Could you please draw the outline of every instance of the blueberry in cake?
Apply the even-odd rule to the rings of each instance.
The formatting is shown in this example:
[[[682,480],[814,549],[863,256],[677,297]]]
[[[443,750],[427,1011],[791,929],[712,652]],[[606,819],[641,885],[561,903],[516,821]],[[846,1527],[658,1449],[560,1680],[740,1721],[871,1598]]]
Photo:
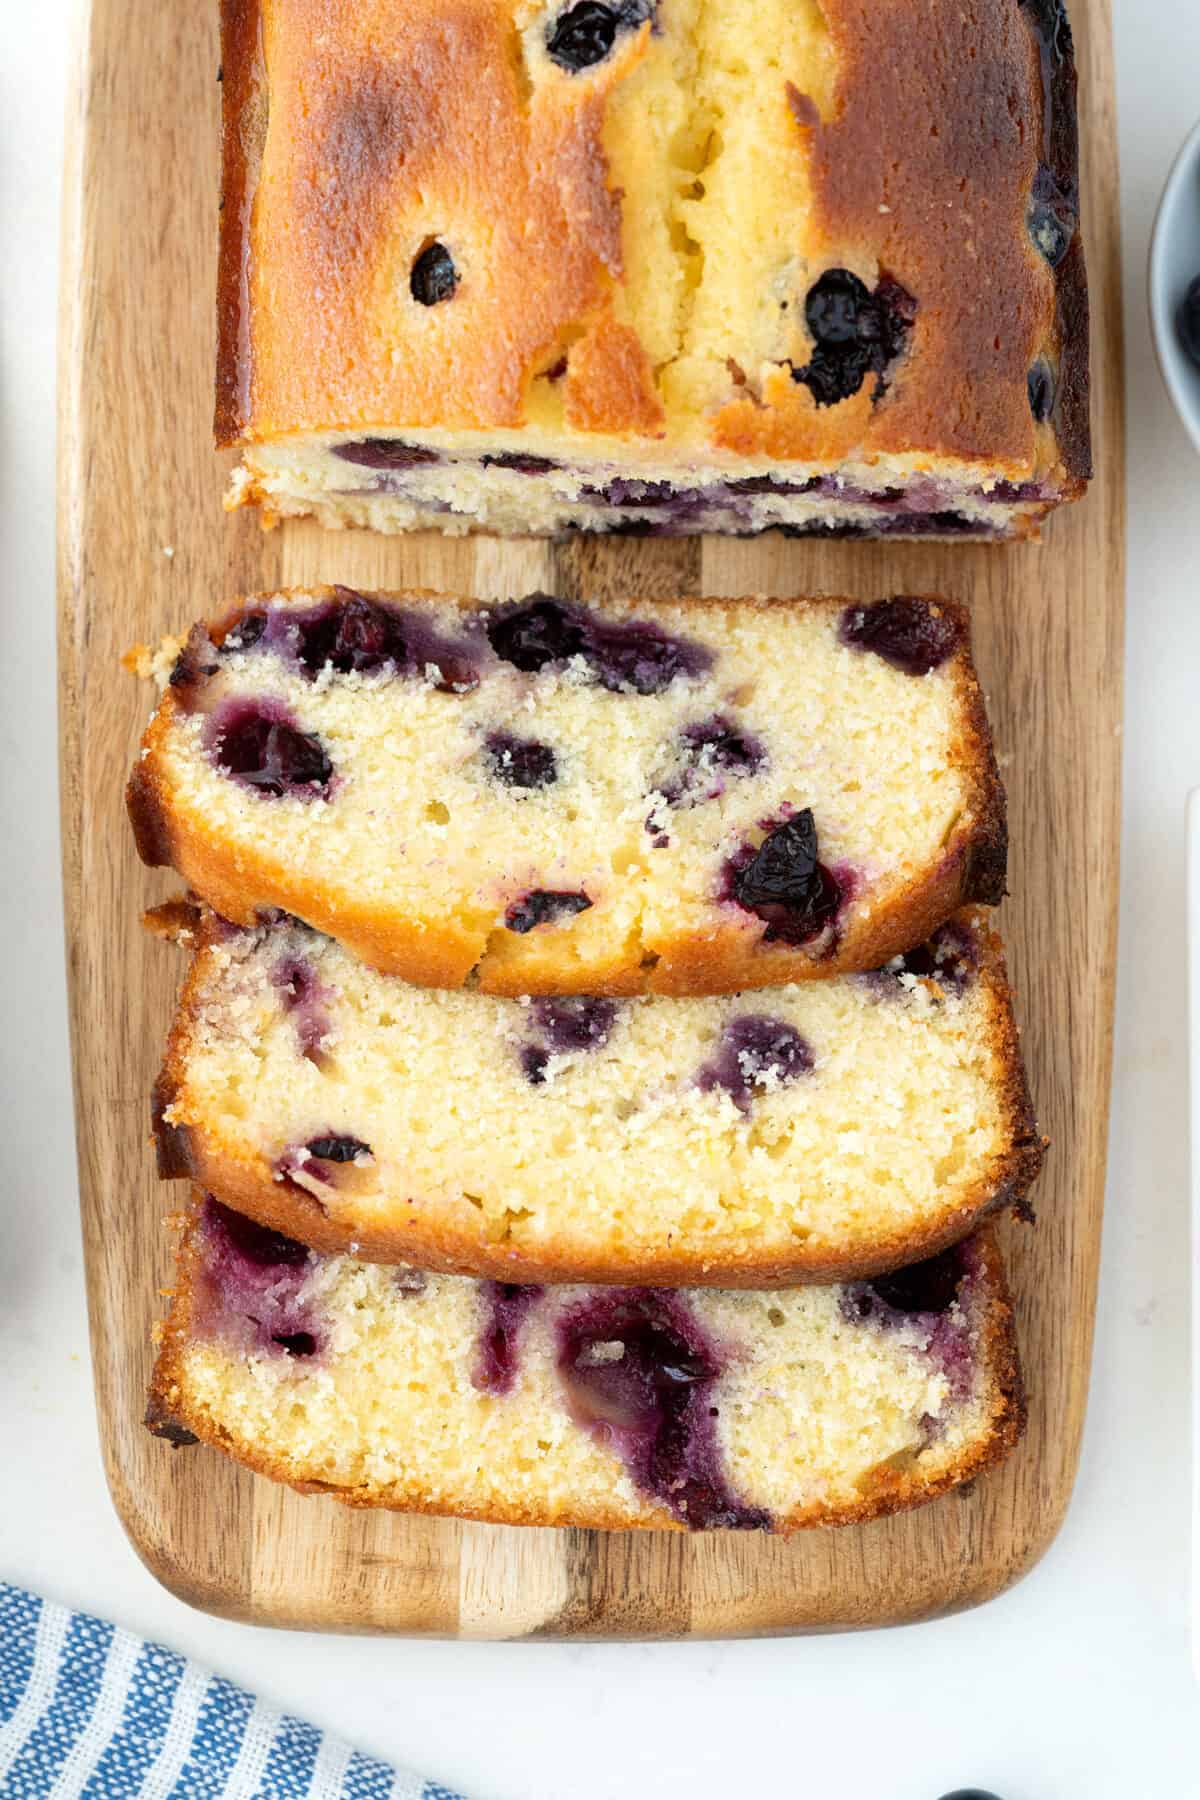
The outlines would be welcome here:
[[[524,1283],[547,1280],[750,1286],[873,1275],[935,1252],[1026,1191],[1041,1160],[999,944],[979,913],[957,915],[929,943],[878,971],[743,995],[705,998],[544,996],[531,1001],[417,987],[365,967],[334,941],[286,918],[248,930],[184,909],[160,921],[194,952],[153,1104],[161,1174],[190,1177],[251,1217],[324,1250]]]
[[[1006,810],[961,607],[904,595],[876,602],[716,600],[580,606],[544,594],[492,605],[419,593],[372,597],[337,587],[249,600],[191,635],[172,672],[129,784],[130,811],[144,861],[171,865],[222,915],[243,925],[279,908],[336,937],[365,961],[418,983],[507,993],[721,993],[875,967],[923,940],[965,901],[995,902],[1004,894]]]
[[[780,1531],[861,1520],[920,1503],[1000,1462],[1019,1438],[1025,1407],[1001,1259],[987,1231],[907,1274],[903,1286],[883,1281],[767,1292],[676,1292],[660,1289],[513,1286],[321,1256],[198,1195],[183,1240],[170,1316],[161,1331],[146,1422],[176,1445],[204,1440],[268,1477],[351,1503],[523,1524]]]
[[[216,437],[242,451],[230,503],[384,530],[752,532],[772,527],[853,535],[1024,537],[1058,503],[1082,493],[1089,470],[1087,294],[1079,225],[1074,59],[1063,0],[761,1],[749,8],[717,0],[432,0],[223,0],[224,154]]]

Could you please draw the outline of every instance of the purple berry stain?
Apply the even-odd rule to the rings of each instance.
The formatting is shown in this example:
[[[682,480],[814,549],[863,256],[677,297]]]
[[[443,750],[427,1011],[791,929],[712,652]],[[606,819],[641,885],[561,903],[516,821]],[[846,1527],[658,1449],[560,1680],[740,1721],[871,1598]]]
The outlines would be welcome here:
[[[519,1053],[522,1071],[531,1085],[543,1085],[551,1057],[598,1050],[607,1042],[617,1016],[617,1003],[611,1000],[587,996],[565,996],[536,1000],[531,1010],[532,1023],[539,1035],[539,1041],[525,1044]]]
[[[935,983],[941,990],[957,996],[963,993],[977,970],[979,958],[978,943],[969,929],[953,918],[938,929],[927,942],[895,958],[882,968],[864,977],[873,985],[885,991],[909,976]]]
[[[271,982],[280,994],[284,1009],[292,1015],[302,1055],[319,1066],[322,1060],[324,1043],[330,1031],[330,1024],[324,1008],[331,994],[318,981],[313,966],[307,959],[297,955],[286,955],[272,969]]]
[[[729,897],[767,923],[764,942],[780,942],[796,947],[811,941],[833,923],[849,888],[848,877],[837,878],[819,859],[817,834],[811,809],[806,808],[770,828],[759,847],[745,846],[728,864]]]
[[[889,665],[910,676],[925,676],[952,656],[961,647],[962,631],[957,619],[933,602],[918,596],[898,596],[848,608],[841,615],[838,631],[840,642],[851,648],[873,652]]]
[[[436,450],[391,439],[368,438],[346,442],[333,447],[333,455],[356,466],[382,470],[401,470],[438,463],[443,459]]]
[[[229,701],[216,710],[207,722],[206,741],[211,758],[222,772],[260,794],[276,798],[285,796],[308,800],[328,797],[333,779],[333,765],[318,735],[303,732],[285,706],[272,700]]]
[[[254,648],[278,655],[314,681],[327,668],[338,674],[376,675],[385,673],[430,680],[439,691],[462,693],[479,686],[479,646],[467,637],[450,638],[414,608],[408,608],[337,586],[332,597],[309,608],[279,607],[245,614],[231,629],[221,646],[222,654]]]
[[[209,1196],[202,1215],[200,1237],[202,1279],[197,1324],[263,1350],[278,1350],[298,1360],[313,1357],[321,1347],[321,1336],[311,1312],[299,1299],[309,1275],[310,1253],[303,1244],[247,1219]]]
[[[974,1379],[970,1331],[960,1304],[972,1273],[970,1250],[958,1245],[921,1262],[865,1282],[851,1283],[844,1289],[840,1303],[843,1316],[853,1323],[873,1325],[884,1330],[893,1330],[902,1325],[914,1326],[926,1334],[925,1352],[939,1365],[947,1380],[951,1399],[961,1401],[969,1396]]]
[[[490,771],[494,779],[504,786],[523,791],[535,790],[551,785],[556,781],[558,772],[555,752],[550,746],[537,740],[520,738],[508,732],[496,731],[487,736],[484,748]]]
[[[766,762],[766,751],[760,739],[725,715],[719,714],[683,728],[674,748],[675,771],[655,786],[670,807],[690,806],[715,798],[725,791],[727,781],[757,773]],[[657,827],[653,814],[646,827],[654,831]]]
[[[558,1323],[558,1368],[574,1418],[618,1453],[637,1486],[690,1528],[769,1529],[771,1520],[764,1510],[746,1505],[730,1490],[717,1438],[713,1389],[722,1368],[717,1350],[702,1333],[683,1296],[670,1291],[642,1289],[603,1292],[564,1312]]]
[[[506,929],[523,936],[541,925],[555,923],[590,909],[592,902],[584,892],[577,892],[535,889],[529,891],[507,908],[504,920]]]
[[[542,1296],[543,1290],[540,1286],[487,1281],[480,1284],[485,1316],[481,1330],[472,1382],[476,1387],[491,1394],[502,1395],[510,1392],[515,1384],[520,1330],[532,1309]]]
[[[609,691],[630,691],[646,696],[661,693],[678,678],[695,678],[712,667],[713,654],[696,641],[668,634],[646,621],[613,622],[547,595],[535,594],[514,605],[498,608],[488,619],[487,634],[496,657],[527,674],[562,668],[579,658],[590,678]]]
[[[784,1020],[764,1015],[741,1015],[726,1026],[713,1059],[701,1069],[696,1085],[704,1092],[722,1091],[728,1095],[740,1112],[748,1115],[754,1095],[788,1084],[814,1069],[812,1048],[794,1027]]]

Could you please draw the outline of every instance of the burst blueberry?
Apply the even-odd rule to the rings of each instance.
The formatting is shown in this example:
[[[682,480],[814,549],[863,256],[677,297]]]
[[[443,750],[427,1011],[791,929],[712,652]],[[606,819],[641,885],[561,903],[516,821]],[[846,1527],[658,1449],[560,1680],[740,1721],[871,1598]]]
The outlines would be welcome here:
[[[818,406],[833,406],[857,394],[868,374],[875,374],[874,401],[878,401],[886,390],[889,367],[904,349],[915,317],[916,303],[912,295],[893,279],[884,275],[874,291],[848,269],[828,269],[809,290],[805,303],[805,318],[814,346],[809,364],[792,370],[794,380],[807,386]]]
[[[593,903],[584,892],[531,890],[520,899],[509,906],[505,914],[505,927],[522,936],[538,926],[576,915],[590,908]]]
[[[765,1015],[741,1015],[726,1026],[713,1059],[702,1068],[696,1081],[702,1092],[724,1091],[743,1114],[749,1113],[754,1095],[791,1083],[814,1068],[814,1056],[810,1046],[797,1029],[787,1021]]]
[[[443,244],[435,241],[427,245],[414,261],[410,276],[410,288],[413,298],[427,308],[451,299],[459,283],[459,276],[450,252]]]
[[[552,596],[534,595],[518,606],[497,612],[488,621],[487,634],[496,656],[524,673],[538,673],[552,663],[562,663],[579,654],[585,641],[581,624],[569,615],[567,609]]]
[[[553,784],[557,778],[557,761],[554,750],[548,745],[536,740],[519,738],[507,732],[498,731],[490,734],[485,743],[485,751],[492,776],[503,785],[520,790],[534,790]]]
[[[559,1320],[558,1370],[576,1419],[617,1450],[636,1484],[691,1529],[716,1528],[767,1529],[770,1515],[739,1500],[730,1487],[717,1441],[713,1389],[721,1367],[716,1347],[704,1337],[682,1296],[658,1290],[617,1290],[585,1301]]]
[[[355,465],[380,470],[401,470],[439,463],[442,459],[439,452],[428,447],[411,444],[395,439],[368,438],[350,441],[333,446],[332,453],[340,459]]]
[[[949,658],[961,646],[962,630],[954,615],[919,596],[897,596],[844,610],[839,623],[839,640],[850,647],[871,651],[893,667],[911,676],[925,676]]]
[[[333,765],[318,735],[303,732],[282,704],[265,701],[232,702],[210,721],[209,741],[214,760],[223,772],[259,793],[273,797],[291,796],[304,799],[327,798],[333,775]]]
[[[652,15],[649,0],[622,0],[616,5],[603,4],[600,0],[576,0],[576,4],[562,11],[548,32],[545,40],[547,53],[551,60],[568,73],[577,73],[602,61],[610,54],[619,32],[634,29]]]
[[[756,850],[743,852],[732,868],[732,895],[736,902],[766,922],[765,940],[800,945],[819,935],[835,918],[843,896],[839,883],[818,858],[818,839],[812,811],[806,808],[772,828]]]
[[[324,1135],[310,1139],[305,1147],[310,1157],[320,1161],[341,1164],[355,1163],[360,1157],[370,1157],[371,1151],[370,1146],[362,1140],[350,1135]]]

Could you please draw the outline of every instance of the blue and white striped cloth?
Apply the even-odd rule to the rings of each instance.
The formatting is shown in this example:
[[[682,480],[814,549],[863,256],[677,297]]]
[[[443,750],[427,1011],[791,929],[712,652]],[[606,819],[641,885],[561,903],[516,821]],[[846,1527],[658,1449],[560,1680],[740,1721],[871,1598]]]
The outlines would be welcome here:
[[[290,1717],[180,1655],[83,1613],[74,1612],[0,1581],[0,1797],[10,1800],[234,1800],[462,1800],[448,1789],[372,1759],[311,1725]]]

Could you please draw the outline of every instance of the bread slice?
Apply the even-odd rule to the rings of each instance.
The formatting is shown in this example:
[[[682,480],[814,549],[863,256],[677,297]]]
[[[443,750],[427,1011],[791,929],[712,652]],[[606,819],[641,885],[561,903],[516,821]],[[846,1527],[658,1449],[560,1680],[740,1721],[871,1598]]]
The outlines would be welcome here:
[[[190,637],[146,735],[129,787],[129,808],[144,861],[172,865],[220,914],[242,925],[277,907],[336,937],[365,961],[417,983],[501,993],[725,993],[877,966],[922,940],[964,901],[996,902],[1005,890],[1006,813],[961,607],[909,596],[879,602],[718,600],[577,606],[539,595],[504,606],[412,593],[389,597],[322,588],[245,602]]]
[[[1087,286],[1080,237],[1074,56],[1062,0],[822,0],[700,5],[700,0],[456,0],[361,0],[223,0],[224,147],[216,433],[242,453],[228,503],[378,530],[753,532],[771,527],[841,535],[1025,537],[1058,502],[1079,496],[1089,475]]]
[[[183,926],[195,952],[154,1099],[161,1172],[191,1177],[246,1214],[324,1250],[502,1279],[750,1286],[844,1279],[909,1263],[969,1233],[986,1213],[1023,1195],[1040,1161],[999,942],[976,914],[963,914],[922,949],[884,971],[736,997],[518,1000],[417,988],[359,964],[334,942],[288,920],[246,931],[209,917]]]
[[[351,1503],[519,1524],[792,1531],[804,1526],[866,1519],[923,1501],[1001,1461],[1018,1439],[1023,1421],[1021,1380],[1003,1269],[990,1233],[879,1283],[768,1292],[513,1287],[322,1256],[200,1199],[183,1238],[171,1313],[161,1333],[146,1422],[176,1444],[202,1439],[268,1477]]]

